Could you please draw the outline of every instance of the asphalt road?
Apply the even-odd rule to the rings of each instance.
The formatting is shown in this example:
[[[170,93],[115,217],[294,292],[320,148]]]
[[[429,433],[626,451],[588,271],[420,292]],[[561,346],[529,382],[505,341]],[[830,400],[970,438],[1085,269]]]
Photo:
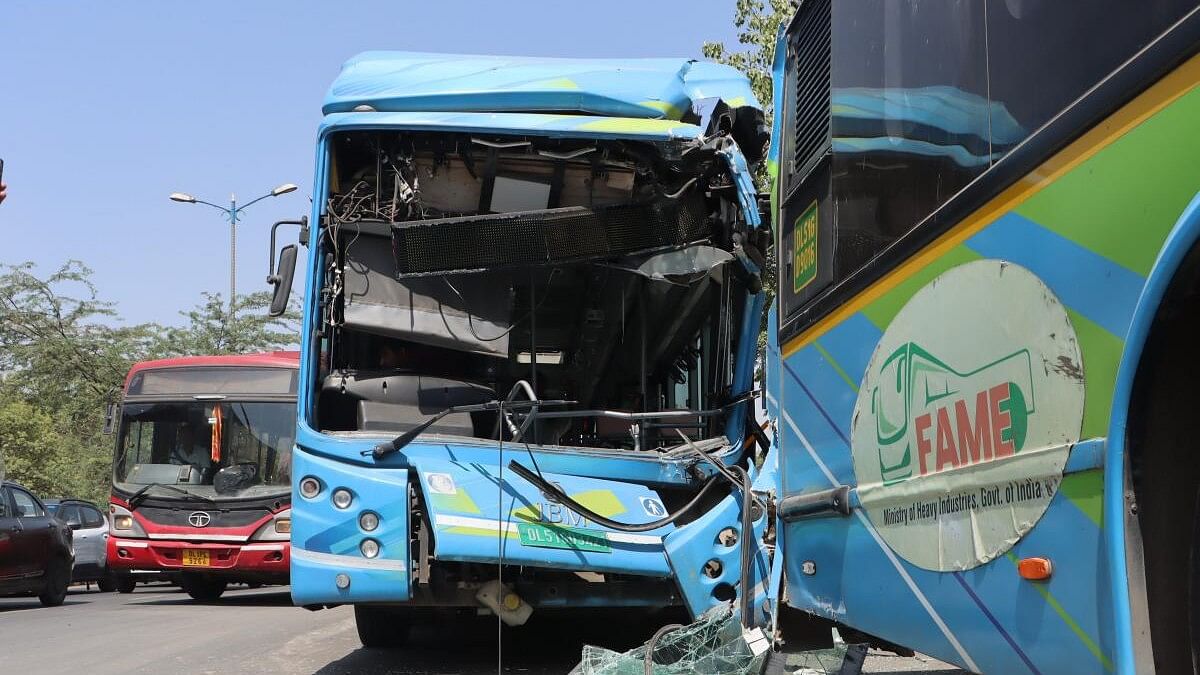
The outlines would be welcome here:
[[[497,632],[495,618],[441,622],[418,628],[406,648],[399,650],[368,650],[360,648],[350,607],[311,612],[292,607],[285,587],[230,591],[212,604],[195,603],[178,589],[167,586],[141,586],[131,595],[73,589],[62,607],[42,608],[36,598],[0,598],[0,661],[3,672],[89,675],[176,672],[198,675],[209,673],[282,673],[430,675],[497,672]],[[624,650],[643,642],[662,623],[676,618],[664,616],[631,620],[626,616],[597,615],[590,619],[542,612],[520,629],[506,630],[499,643],[503,650],[504,672],[532,675],[567,673],[576,663],[584,642]],[[910,659],[875,653],[867,661],[869,673],[913,672],[956,673],[962,672],[922,656]]]

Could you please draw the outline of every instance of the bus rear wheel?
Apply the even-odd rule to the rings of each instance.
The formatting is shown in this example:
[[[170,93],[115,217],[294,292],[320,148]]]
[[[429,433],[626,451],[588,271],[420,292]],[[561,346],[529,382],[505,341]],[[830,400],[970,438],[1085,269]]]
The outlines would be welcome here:
[[[406,643],[412,624],[413,609],[403,607],[381,607],[365,605],[356,605],[354,609],[357,631],[362,645],[366,648],[393,648],[402,646]]]
[[[201,601],[212,601],[217,599],[224,593],[227,585],[226,581],[217,578],[201,575],[184,574],[181,580],[182,589],[194,600]]]

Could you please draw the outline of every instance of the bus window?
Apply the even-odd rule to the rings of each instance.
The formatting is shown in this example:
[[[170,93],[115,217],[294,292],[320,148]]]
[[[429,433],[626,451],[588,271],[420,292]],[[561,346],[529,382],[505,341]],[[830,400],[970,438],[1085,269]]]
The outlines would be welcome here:
[[[1144,3],[1103,0],[1082,5],[1041,0],[1007,0],[995,2],[906,0],[814,0],[804,3],[787,32],[788,57],[782,109],[780,252],[781,336],[785,339],[800,329],[800,323],[814,321],[843,298],[832,286],[852,292],[900,261],[904,255],[884,252],[967,186],[983,176],[1008,153],[1194,7],[1188,0],[1160,0]],[[809,305],[821,297],[820,308]]]
[[[1031,132],[1044,124],[1195,7],[1193,0],[1157,0],[1153,2],[1129,2],[1122,0],[1097,0],[1085,3],[1068,3],[1051,0],[1006,0],[987,4],[988,49],[991,98],[1012,115],[1021,127]]]

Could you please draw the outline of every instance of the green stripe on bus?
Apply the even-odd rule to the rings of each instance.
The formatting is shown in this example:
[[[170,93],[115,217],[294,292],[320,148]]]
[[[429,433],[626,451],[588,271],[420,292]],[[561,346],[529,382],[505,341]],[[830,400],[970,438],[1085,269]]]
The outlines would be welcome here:
[[[843,368],[823,346],[818,341],[814,341],[813,346],[830,365],[843,381],[845,381],[850,388],[857,393],[859,389],[858,385],[852,380]]]
[[[883,332],[907,301],[919,290],[943,272],[964,263],[980,259],[980,255],[961,245],[955,247],[888,291],[861,311],[864,316]]]
[[[1106,671],[1113,671],[1113,664],[1096,643],[1048,590],[1045,582],[1028,582],[1068,627],[1081,641],[1092,655],[1096,657]],[[1018,561],[1015,555],[1010,550],[1005,557],[1016,566]]]
[[[1098,527],[1103,527],[1103,470],[1096,469],[1078,473],[1065,475],[1059,489],[1059,493],[1077,507]]]
[[[1081,435],[1083,439],[1103,437],[1107,435],[1116,376],[1124,344],[1122,340],[1111,334],[1095,323],[1068,307],[1067,311],[1076,333],[1083,359],[1085,403]]]
[[[1016,212],[1102,256],[1143,276],[1148,275],[1166,236],[1200,186],[1200,134],[1195,133],[1195,120],[1200,119],[1200,89],[1194,89],[1028,199]]]

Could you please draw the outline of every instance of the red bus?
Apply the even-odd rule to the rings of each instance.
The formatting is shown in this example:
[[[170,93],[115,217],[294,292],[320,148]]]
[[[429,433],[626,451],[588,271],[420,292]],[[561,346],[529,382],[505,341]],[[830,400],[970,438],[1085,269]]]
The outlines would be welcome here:
[[[295,351],[246,355],[188,357],[135,363],[124,384],[114,457],[107,561],[121,592],[132,592],[139,576],[166,576],[178,582],[194,600],[216,600],[230,583],[288,584],[291,522],[291,459],[295,429],[298,355]]]

